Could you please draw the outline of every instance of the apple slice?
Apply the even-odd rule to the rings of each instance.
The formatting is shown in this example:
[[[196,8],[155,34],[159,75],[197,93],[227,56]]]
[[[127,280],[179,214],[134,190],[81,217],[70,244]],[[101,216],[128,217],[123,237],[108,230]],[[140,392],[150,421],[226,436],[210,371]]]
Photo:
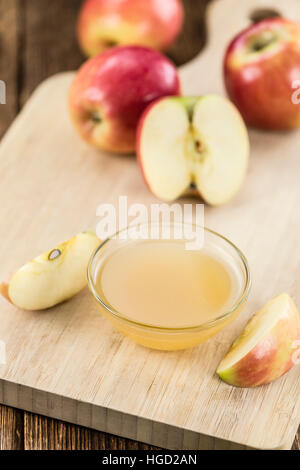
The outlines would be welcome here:
[[[138,131],[138,158],[146,183],[155,196],[165,201],[172,201],[187,193],[191,190],[195,190],[206,202],[212,205],[220,205],[226,203],[233,198],[241,186],[246,174],[249,154],[249,139],[245,125],[239,113],[232,103],[223,97],[215,95],[207,95],[197,98],[175,97],[163,98],[148,107],[141,118]]]
[[[87,268],[89,260],[93,252],[99,244],[99,239],[93,232],[83,232],[63,243],[54,249],[41,255],[25,265],[14,274],[8,284],[4,283],[0,285],[0,293],[13,304],[18,307],[25,310],[41,310],[52,307],[72,297],[82,290],[87,285]]]
[[[284,293],[271,300],[261,309],[254,316],[250,321],[241,335],[234,343],[229,351],[218,367],[217,372],[221,379],[227,383],[235,386],[244,387],[253,387],[269,383],[280,377],[288,371],[294,365],[296,349],[300,339],[300,317],[295,305],[289,295]]]

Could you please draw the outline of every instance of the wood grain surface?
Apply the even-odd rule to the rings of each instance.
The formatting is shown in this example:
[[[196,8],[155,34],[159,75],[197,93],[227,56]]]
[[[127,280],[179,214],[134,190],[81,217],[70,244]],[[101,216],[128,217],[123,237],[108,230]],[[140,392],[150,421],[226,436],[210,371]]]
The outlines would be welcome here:
[[[33,90],[40,81],[58,71],[75,68],[81,63],[82,58],[75,41],[74,28],[76,13],[80,1],[58,0],[51,2],[47,0],[0,0],[0,37],[1,43],[0,68],[0,78],[5,80],[8,85],[8,104],[0,109],[0,130],[2,134]],[[0,442],[1,449],[76,449],[95,449],[150,448],[133,442],[84,429],[8,408],[1,406],[1,419]],[[185,0],[185,5],[188,19],[185,31],[180,40],[170,53],[179,65],[193,57],[201,47],[205,38],[204,21],[204,11],[207,1]],[[294,444],[294,449],[299,449],[299,435]]]

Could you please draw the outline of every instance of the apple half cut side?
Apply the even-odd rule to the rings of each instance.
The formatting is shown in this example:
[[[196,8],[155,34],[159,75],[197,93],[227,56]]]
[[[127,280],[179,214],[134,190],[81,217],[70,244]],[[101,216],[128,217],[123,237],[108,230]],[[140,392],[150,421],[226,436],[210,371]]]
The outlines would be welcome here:
[[[222,380],[231,385],[242,387],[254,387],[267,384],[277,379],[290,370],[295,363],[296,349],[300,344],[300,317],[296,307],[289,295],[284,293],[276,297],[259,310],[250,321],[240,336],[233,344],[231,348],[218,367],[217,373]]]
[[[137,143],[138,160],[145,180],[149,188],[156,197],[167,202],[172,201],[188,193],[192,190],[197,193],[208,203],[212,205],[222,205],[231,200],[239,190],[246,175],[249,155],[249,139],[246,127],[242,118],[235,106],[227,99],[217,95],[205,95],[199,98],[175,97],[169,97],[160,99],[148,107],[144,113],[139,124]]]
[[[0,286],[0,294],[14,305],[21,309],[28,310],[43,310],[54,306],[64,301],[69,299],[81,291],[87,284],[87,268],[90,258],[100,242],[97,236],[92,232],[83,232],[56,247],[56,248],[39,256],[22,267],[13,275],[8,283],[2,283]]]

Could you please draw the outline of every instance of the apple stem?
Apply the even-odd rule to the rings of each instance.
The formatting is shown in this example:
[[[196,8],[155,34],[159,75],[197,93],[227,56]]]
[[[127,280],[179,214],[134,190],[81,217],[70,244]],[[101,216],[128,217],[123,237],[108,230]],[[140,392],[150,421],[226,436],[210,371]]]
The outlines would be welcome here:
[[[10,297],[9,298],[8,288],[9,288],[8,284],[4,283],[1,283],[0,286],[0,295],[2,295],[8,302],[12,303]]]
[[[194,112],[193,108],[189,108],[188,111],[188,118],[190,123],[192,124],[193,122],[193,116]]]

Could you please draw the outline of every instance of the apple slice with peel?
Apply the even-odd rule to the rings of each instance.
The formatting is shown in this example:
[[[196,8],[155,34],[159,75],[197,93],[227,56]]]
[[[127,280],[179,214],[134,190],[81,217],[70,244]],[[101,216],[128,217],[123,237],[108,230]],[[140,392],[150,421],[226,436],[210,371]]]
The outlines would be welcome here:
[[[233,198],[241,186],[246,174],[249,154],[249,140],[247,130],[242,118],[233,104],[225,98],[215,95],[206,95],[198,98],[170,97],[160,99],[146,109],[139,124],[137,144],[139,163],[146,182],[153,194],[160,199],[166,201],[172,201],[188,193],[192,190],[197,192],[206,202],[212,205],[220,205],[226,203]]]
[[[93,232],[83,232],[31,261],[19,269],[12,277],[8,284],[4,283],[0,285],[0,293],[13,304],[18,307],[25,310],[41,310],[52,307],[72,297],[82,290],[87,285],[87,268],[89,260],[93,252],[100,243],[98,238]]]
[[[297,352],[296,349],[300,347],[300,317],[295,305],[289,295],[284,293],[271,300],[261,309],[254,316],[250,321],[241,335],[234,343],[229,351],[218,367],[217,372],[221,379],[232,385],[242,387],[253,387],[269,383],[284,375],[295,364]]]

